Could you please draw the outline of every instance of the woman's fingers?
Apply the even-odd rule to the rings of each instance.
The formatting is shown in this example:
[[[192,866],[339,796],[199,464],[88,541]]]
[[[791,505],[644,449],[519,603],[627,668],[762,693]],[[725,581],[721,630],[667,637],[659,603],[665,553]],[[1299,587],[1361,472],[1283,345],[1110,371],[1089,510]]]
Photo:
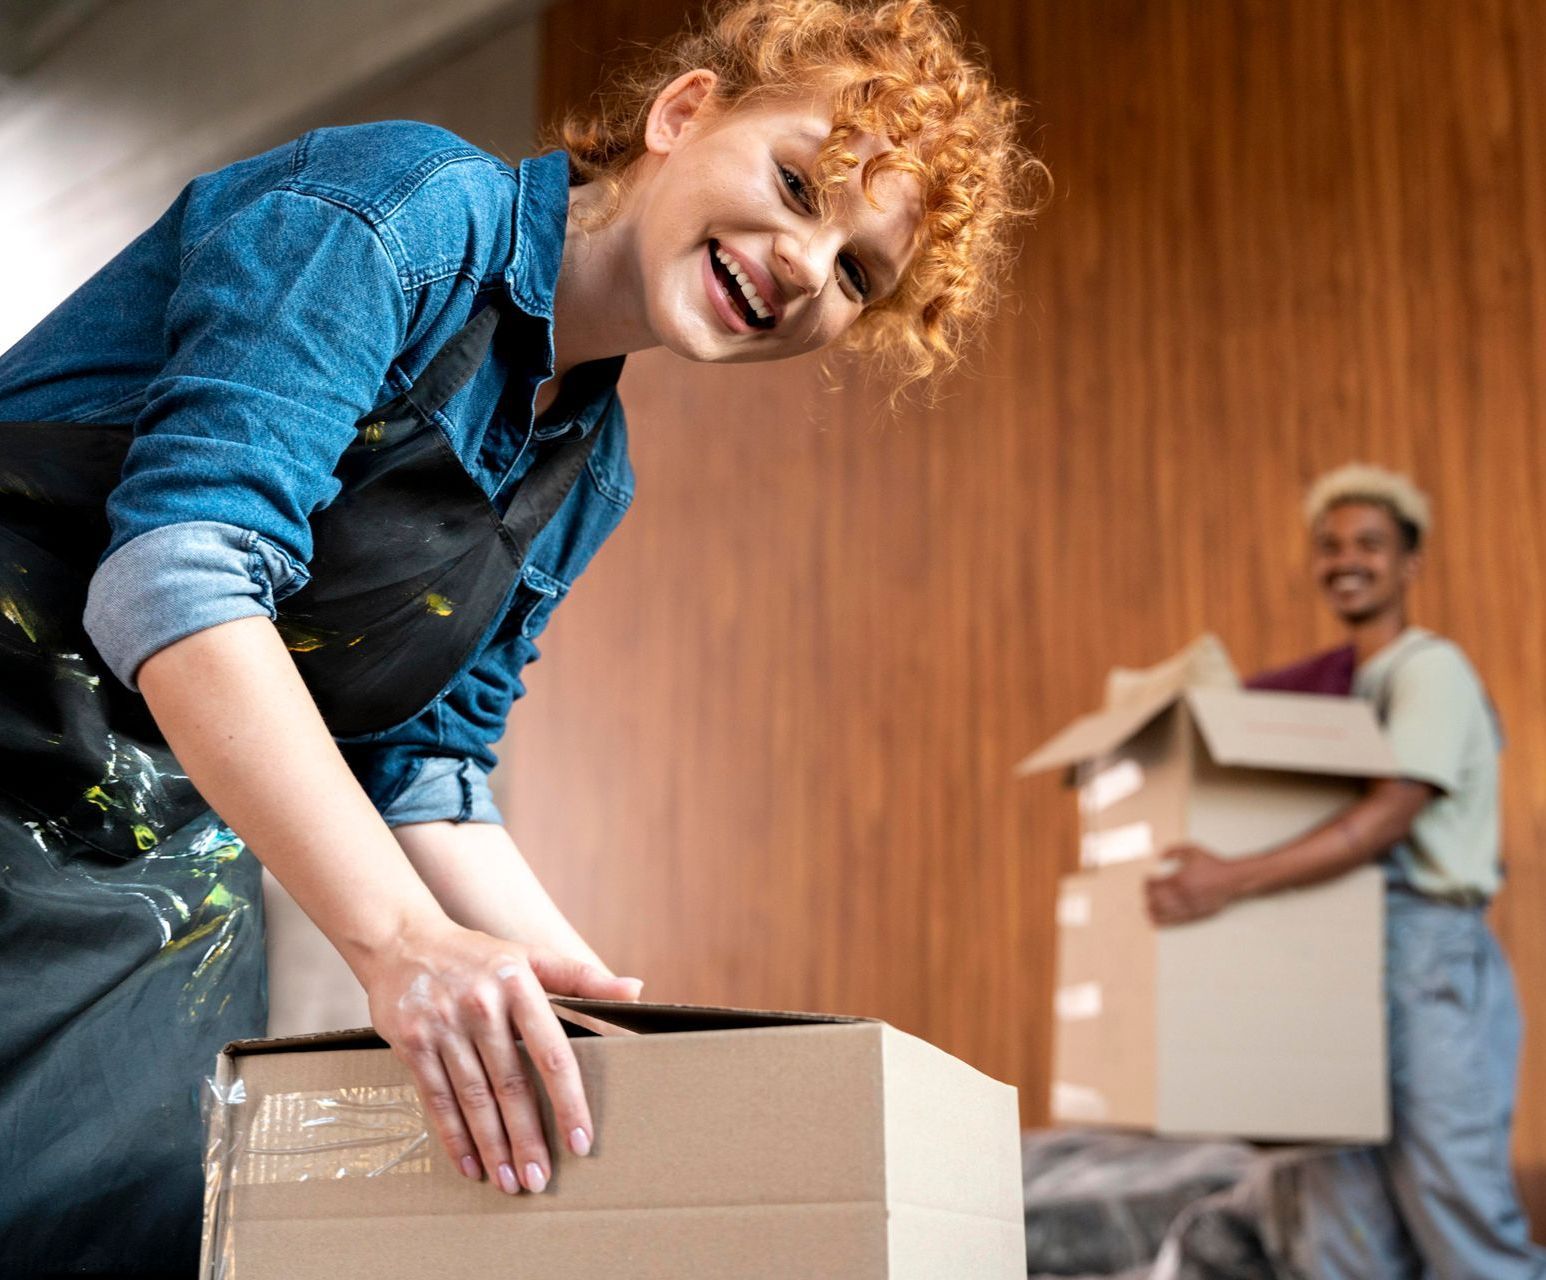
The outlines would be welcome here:
[[[528,957],[531,969],[546,992],[592,999],[637,1000],[642,992],[642,980],[630,977],[616,977],[597,966],[584,961],[543,950],[533,950]]]
[[[484,1171],[474,1142],[466,1126],[455,1090],[443,1066],[439,1052],[432,1045],[412,1040],[397,1045],[398,1055],[412,1073],[428,1119],[455,1166],[467,1177],[478,1180]]]
[[[489,1076],[484,1067],[481,1049],[458,1037],[443,1044],[441,1054],[466,1126],[476,1146],[483,1169],[502,1190],[512,1194],[519,1190],[514,1180],[510,1143],[500,1108],[496,1102]]]
[[[536,1083],[529,1068],[520,1055],[510,1019],[507,1015],[501,1036],[490,1034],[479,1040],[477,1048],[490,1083],[510,1152],[509,1165],[498,1171],[500,1185],[507,1191],[517,1190],[519,1185],[534,1193],[544,1191],[551,1178],[551,1161],[544,1133]]]
[[[543,983],[530,965],[502,971],[514,1023],[519,1029],[531,1063],[540,1075],[554,1114],[555,1139],[577,1155],[589,1154],[593,1141],[594,1129],[579,1070],[569,1039],[549,1002]],[[521,1179],[531,1190],[542,1190],[551,1176],[551,1166],[539,1129],[529,1157],[522,1155]]]

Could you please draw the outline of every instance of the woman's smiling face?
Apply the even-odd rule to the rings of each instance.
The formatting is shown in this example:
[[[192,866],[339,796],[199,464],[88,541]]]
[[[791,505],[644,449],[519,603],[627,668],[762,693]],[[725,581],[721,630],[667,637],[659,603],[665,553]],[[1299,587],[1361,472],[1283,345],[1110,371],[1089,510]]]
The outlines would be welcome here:
[[[874,182],[875,208],[860,190],[858,175],[833,194],[826,219],[818,212],[811,183],[819,150],[831,130],[826,104],[789,100],[721,110],[709,93],[714,80],[709,72],[692,72],[673,83],[657,99],[646,134],[645,168],[628,199],[647,322],[657,342],[690,359],[721,362],[773,360],[819,349],[839,337],[865,309],[892,293],[911,256],[920,220],[918,184],[910,175],[887,171]],[[880,139],[858,134],[848,142],[861,164],[887,145]]]

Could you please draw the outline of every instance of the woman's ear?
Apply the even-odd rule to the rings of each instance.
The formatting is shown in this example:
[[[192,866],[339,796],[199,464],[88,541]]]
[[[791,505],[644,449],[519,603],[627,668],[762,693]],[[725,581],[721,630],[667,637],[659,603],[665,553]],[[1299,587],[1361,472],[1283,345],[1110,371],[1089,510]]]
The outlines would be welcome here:
[[[647,152],[664,155],[675,149],[683,139],[706,115],[717,77],[714,72],[701,68],[684,73],[662,89],[652,104],[646,124],[644,139]]]

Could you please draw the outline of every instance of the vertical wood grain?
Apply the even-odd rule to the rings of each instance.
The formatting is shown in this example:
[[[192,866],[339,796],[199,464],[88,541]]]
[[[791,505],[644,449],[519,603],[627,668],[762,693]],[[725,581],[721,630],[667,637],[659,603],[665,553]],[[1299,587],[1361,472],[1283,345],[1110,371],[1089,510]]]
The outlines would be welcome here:
[[[1027,240],[1010,304],[943,405],[892,416],[862,382],[825,392],[812,365],[733,370],[691,367],[657,353],[633,359],[625,379],[640,491],[635,510],[555,620],[511,731],[506,801],[515,834],[596,946],[663,997],[861,1011],[884,1017],[1021,1086],[1027,1122],[1043,1121],[1048,1081],[1053,888],[1073,849],[1073,806],[1052,781],[1013,782],[1013,760],[1096,699],[1108,665],[1155,661],[1206,628],[1221,633],[1243,670],[1291,659],[1336,638],[1306,573],[1297,499],[1314,474],[1355,457],[1410,470],[1435,498],[1438,523],[1415,615],[1462,644],[1489,682],[1509,728],[1505,818],[1510,880],[1494,914],[1518,972],[1528,1024],[1516,1150],[1536,1221],[1546,1219],[1546,890],[1546,423],[1546,101],[1546,11],[1527,0],[1087,0],[972,0],[959,10],[1005,82],[1034,103],[1040,144],[1060,183],[1056,206]],[[603,56],[672,27],[674,7],[563,0],[546,17],[546,106],[584,99]]]

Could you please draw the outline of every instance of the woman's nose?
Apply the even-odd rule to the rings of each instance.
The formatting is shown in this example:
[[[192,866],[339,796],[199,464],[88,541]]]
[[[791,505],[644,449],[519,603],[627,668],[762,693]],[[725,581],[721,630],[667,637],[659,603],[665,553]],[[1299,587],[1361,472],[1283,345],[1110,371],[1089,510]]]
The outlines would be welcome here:
[[[774,253],[783,278],[781,282],[793,295],[818,296],[825,284],[827,273],[822,264],[821,236],[814,236],[803,240],[794,236],[781,237]]]

